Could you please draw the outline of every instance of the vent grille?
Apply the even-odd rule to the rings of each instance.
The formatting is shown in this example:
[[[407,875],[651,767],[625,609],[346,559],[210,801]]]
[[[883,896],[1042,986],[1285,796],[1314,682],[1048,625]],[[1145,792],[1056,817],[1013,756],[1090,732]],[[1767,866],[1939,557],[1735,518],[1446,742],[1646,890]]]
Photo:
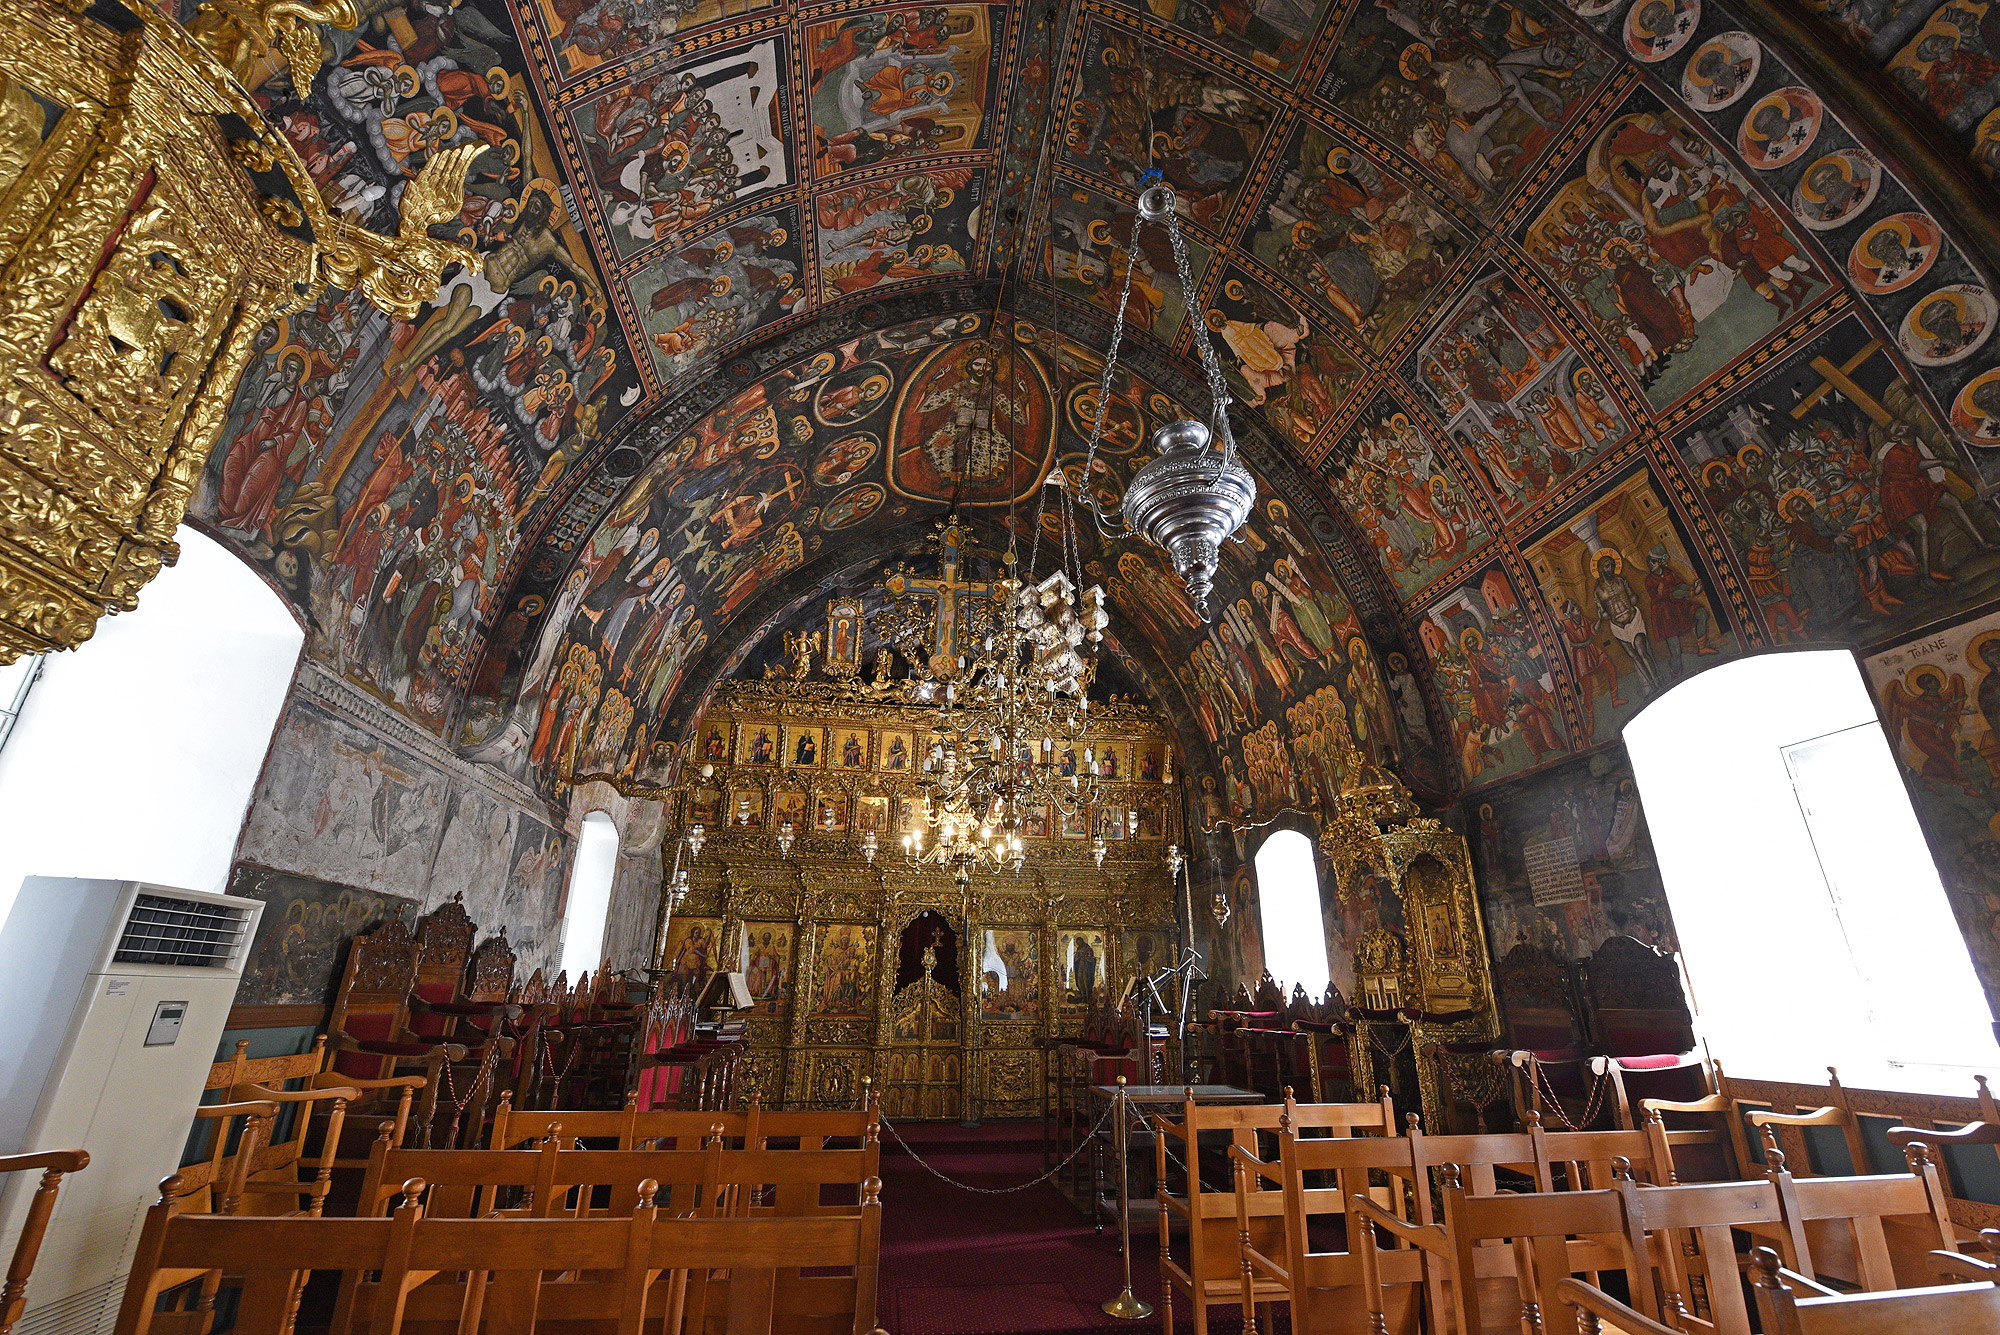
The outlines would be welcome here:
[[[138,894],[112,958],[115,963],[226,969],[243,935],[248,910],[205,902],[151,894]]]

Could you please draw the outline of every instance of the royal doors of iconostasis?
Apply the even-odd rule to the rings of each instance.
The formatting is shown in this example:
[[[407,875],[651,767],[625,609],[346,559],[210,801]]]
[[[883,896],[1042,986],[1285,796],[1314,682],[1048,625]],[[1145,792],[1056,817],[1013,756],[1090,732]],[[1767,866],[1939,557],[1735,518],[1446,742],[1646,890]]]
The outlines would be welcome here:
[[[964,1115],[967,1024],[960,965],[961,937],[941,913],[925,909],[904,925],[897,938],[893,990],[887,1001],[888,1031],[880,1066],[883,1111],[892,1118],[955,1119]]]

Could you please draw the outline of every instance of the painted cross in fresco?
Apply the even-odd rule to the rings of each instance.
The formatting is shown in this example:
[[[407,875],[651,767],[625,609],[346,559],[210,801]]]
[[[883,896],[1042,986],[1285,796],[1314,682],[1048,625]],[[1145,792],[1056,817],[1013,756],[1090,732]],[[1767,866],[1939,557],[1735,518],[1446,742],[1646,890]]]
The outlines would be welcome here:
[[[884,580],[884,588],[899,598],[910,598],[936,607],[930,647],[930,665],[934,675],[951,676],[958,652],[960,626],[970,619],[965,615],[972,604],[988,602],[992,584],[961,577],[962,559],[961,545],[969,531],[957,523],[947,523],[937,536],[941,547],[940,576],[933,578],[916,576],[905,568],[893,572]]]

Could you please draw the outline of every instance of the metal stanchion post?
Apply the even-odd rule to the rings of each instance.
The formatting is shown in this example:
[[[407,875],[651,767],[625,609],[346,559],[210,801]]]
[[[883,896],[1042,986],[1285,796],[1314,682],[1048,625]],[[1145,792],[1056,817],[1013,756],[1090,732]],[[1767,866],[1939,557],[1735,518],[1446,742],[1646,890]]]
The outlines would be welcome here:
[[[1154,1308],[1138,1299],[1133,1291],[1130,1240],[1127,1077],[1120,1075],[1116,1079],[1115,1110],[1116,1125],[1114,1140],[1119,1163],[1119,1211],[1122,1257],[1124,1269],[1124,1286],[1120,1294],[1100,1305],[1104,1312],[1118,1318],[1136,1320],[1152,1316]]]

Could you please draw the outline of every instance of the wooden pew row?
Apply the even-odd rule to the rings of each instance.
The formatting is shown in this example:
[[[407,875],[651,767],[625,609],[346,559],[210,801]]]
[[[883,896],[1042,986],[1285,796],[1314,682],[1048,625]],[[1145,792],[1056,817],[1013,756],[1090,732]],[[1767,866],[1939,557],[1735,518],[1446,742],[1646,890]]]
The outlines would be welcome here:
[[[1953,1237],[1943,1187],[1928,1148],[1912,1145],[1906,1174],[1793,1179],[1777,1151],[1760,1181],[1675,1185],[1670,1149],[1656,1120],[1646,1131],[1549,1133],[1531,1119],[1527,1134],[1426,1137],[1413,1118],[1405,1136],[1302,1136],[1309,1120],[1340,1121],[1339,1116],[1292,1104],[1298,1128],[1279,1120],[1276,1162],[1257,1157],[1255,1136],[1232,1132],[1238,1270],[1234,1300],[1254,1333],[1256,1305],[1288,1301],[1296,1331],[1409,1330],[1425,1310],[1437,1330],[1521,1329],[1519,1301],[1490,1320],[1481,1315],[1482,1294],[1505,1296],[1522,1275],[1528,1251],[1540,1257],[1533,1299],[1544,1312],[1556,1312],[1555,1279],[1605,1270],[1644,1270],[1644,1290],[1631,1290],[1649,1317],[1679,1320],[1682,1330],[1750,1331],[1737,1274],[1736,1229],[1775,1242],[1785,1260],[1810,1274],[1820,1270],[1815,1240],[1838,1234],[1837,1256],[1858,1259],[1858,1283],[1882,1291],[1925,1277],[1897,1269],[1887,1241],[1894,1228],[1924,1236],[1932,1249],[1949,1248]],[[1505,1228],[1550,1222],[1479,1202],[1563,1199],[1574,1213],[1550,1234],[1506,1233]],[[1344,1251],[1314,1247],[1312,1224],[1330,1216],[1344,1216]],[[1189,1273],[1162,1249],[1162,1293],[1196,1293]],[[1387,1247],[1367,1279],[1355,1240],[1379,1230]],[[1217,1301],[1225,1282],[1213,1246],[1198,1310]],[[1203,1121],[1231,1111],[1248,1125],[1261,1109],[1200,1110]],[[1499,1192],[1509,1180],[1533,1189],[1528,1197]],[[1621,1229],[1629,1254],[1607,1249]],[[1202,1219],[1206,1211],[1182,1206],[1181,1215]],[[1570,1238],[1558,1254],[1547,1237]]]
[[[295,1322],[295,1297],[315,1270],[370,1277],[354,1316],[374,1335],[440,1335],[483,1327],[495,1335],[581,1335],[719,1331],[747,1335],[788,1329],[781,1296],[783,1275],[804,1268],[841,1271],[849,1280],[849,1335],[874,1331],[880,1220],[879,1183],[869,1181],[858,1209],[851,1214],[790,1217],[663,1217],[651,1181],[636,1183],[637,1200],[627,1217],[427,1219],[421,1204],[425,1182],[404,1183],[395,1213],[384,1218],[251,1218],[177,1213],[165,1199],[148,1214],[118,1319],[117,1335],[150,1335],[158,1296],[219,1269],[245,1276],[235,1329],[246,1335],[289,1335]],[[689,1280],[727,1269],[727,1287],[694,1299]],[[565,1271],[550,1271],[551,1258],[561,1258]]]

